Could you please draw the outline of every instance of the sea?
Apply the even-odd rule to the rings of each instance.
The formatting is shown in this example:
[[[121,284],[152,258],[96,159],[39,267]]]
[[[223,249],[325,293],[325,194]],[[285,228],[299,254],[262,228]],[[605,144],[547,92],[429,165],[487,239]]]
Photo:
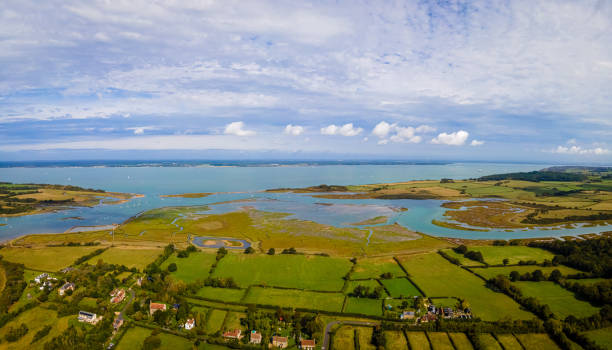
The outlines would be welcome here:
[[[307,220],[340,227],[354,227],[354,223],[379,216],[389,216],[387,224],[397,223],[411,230],[435,236],[472,239],[502,239],[573,236],[588,233],[598,233],[612,230],[611,226],[540,228],[525,230],[491,230],[486,232],[470,231],[440,227],[432,224],[432,219],[444,220],[441,200],[383,200],[371,199],[349,200],[315,198],[308,194],[282,193],[266,193],[266,189],[303,187],[323,184],[334,185],[351,185],[423,180],[438,180],[443,178],[466,179],[501,173],[540,170],[551,165],[545,164],[488,163],[331,162],[170,162],[110,162],[96,161],[92,162],[0,163],[0,181],[18,183],[36,183],[72,185],[115,192],[125,192],[144,195],[121,204],[100,204],[93,207],[77,207],[56,212],[33,215],[0,218],[0,240],[8,240],[25,234],[74,232],[88,229],[92,226],[105,226],[119,224],[133,216],[148,210],[168,206],[208,205],[210,214],[230,212],[248,206],[264,211],[290,213],[288,218]],[[200,192],[215,193],[202,198],[159,197],[163,195]]]

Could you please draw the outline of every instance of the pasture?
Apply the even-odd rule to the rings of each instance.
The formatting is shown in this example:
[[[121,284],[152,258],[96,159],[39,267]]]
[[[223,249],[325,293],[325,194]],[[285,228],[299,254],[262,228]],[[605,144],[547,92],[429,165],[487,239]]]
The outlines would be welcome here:
[[[239,302],[245,294],[245,289],[218,288],[205,286],[196,293],[196,295],[202,297],[217,300],[232,302]]]
[[[364,259],[358,259],[353,271],[350,276],[351,279],[358,279],[379,278],[384,273],[391,273],[393,277],[404,276],[404,273],[394,259],[390,258],[368,258]]]
[[[311,290],[330,291],[340,291],[344,283],[343,278],[350,269],[352,263],[347,259],[326,257],[285,254],[271,256],[265,255],[227,254],[219,263],[212,277],[233,278],[240,287],[247,287],[253,285],[262,285]]]
[[[68,327],[68,321],[72,316],[68,316],[58,319],[56,311],[47,309],[42,307],[36,307],[20,314],[14,319],[10,321],[0,329],[0,339],[4,339],[9,327],[19,327],[23,322],[30,328],[27,334],[17,341],[12,343],[4,341],[0,343],[0,349],[43,349],[44,343],[53,337],[57,336]],[[30,344],[35,334],[41,329],[48,325],[53,326],[48,335],[33,344]]]
[[[593,341],[598,345],[606,349],[612,349],[612,327],[609,327],[596,330],[588,331],[584,333],[589,339]]]
[[[136,326],[129,329],[121,339],[116,348],[119,350],[124,350],[141,349],[145,339],[151,335],[151,330],[146,328]],[[161,340],[161,349],[187,349],[191,347],[191,342],[184,338],[175,335],[164,333],[163,332],[158,335]]]
[[[569,267],[562,265],[546,267],[543,267],[535,265],[524,265],[522,266],[491,267],[485,268],[470,268],[470,270],[479,275],[487,279],[493,278],[499,275],[503,275],[508,277],[512,271],[517,271],[522,275],[528,272],[531,273],[536,270],[541,270],[547,277],[553,270],[557,269],[564,275],[579,273],[579,271]]]
[[[213,309],[209,311],[207,316],[206,327],[206,331],[208,334],[212,334],[220,330],[223,325],[227,312],[228,311],[223,310]]]
[[[539,282],[525,282],[513,282],[522,292],[524,296],[533,297],[548,305],[553,313],[559,318],[562,319],[570,315],[578,317],[586,317],[597,313],[599,309],[584,301],[575,298],[573,293],[552,282],[545,281]]]
[[[93,265],[100,259],[106,263],[110,264],[123,265],[129,268],[135,267],[141,271],[149,264],[155,260],[163,251],[160,249],[141,249],[133,247],[114,247],[108,249],[101,254],[90,259],[86,262]]]
[[[204,280],[209,276],[209,272],[216,259],[215,254],[202,252],[193,252],[186,258],[178,258],[176,253],[171,255],[161,266],[162,270],[166,270],[169,264],[174,263],[177,265],[177,271],[171,273],[170,275],[174,278],[181,280],[187,283],[193,282],[198,279]]]
[[[420,296],[421,294],[415,286],[406,278],[395,278],[393,279],[387,279],[381,280],[382,283],[389,292],[393,298],[405,297]]]
[[[345,308],[344,312],[349,313],[354,313],[378,316],[382,316],[382,301],[378,299],[360,298],[349,297]]]
[[[27,268],[35,270],[55,272],[72,264],[78,258],[100,248],[99,246],[80,246],[78,247],[52,247],[30,248],[17,248],[9,247],[2,249],[2,255],[5,260],[12,262],[24,264]]]
[[[532,314],[520,309],[519,305],[506,295],[492,291],[485,286],[485,282],[464,269],[452,264],[436,253],[423,254],[401,257],[400,261],[411,276],[412,280],[430,297],[458,297],[465,298],[470,304],[474,315],[488,321],[496,320],[506,317],[514,319],[529,319],[534,318]]]
[[[287,290],[270,288],[252,287],[248,291],[246,296],[243,301],[247,304],[260,304],[294,308],[304,308],[340,312],[344,301],[344,295],[340,293],[323,293],[295,290]]]
[[[370,288],[370,292],[376,288],[382,286],[375,280],[371,279],[371,280],[348,281],[347,284],[345,291],[345,294],[349,294],[354,291],[354,290],[357,286],[361,286]],[[384,292],[383,297],[387,296]]]
[[[333,335],[331,349],[354,349],[355,345],[354,332],[354,328],[350,326],[342,326],[336,330],[336,331]]]
[[[491,265],[499,265],[503,264],[503,260],[507,258],[510,264],[516,264],[521,260],[525,261],[530,260],[534,260],[540,263],[546,259],[551,260],[554,256],[552,253],[542,249],[523,246],[473,246],[468,249],[481,252],[486,262]]]

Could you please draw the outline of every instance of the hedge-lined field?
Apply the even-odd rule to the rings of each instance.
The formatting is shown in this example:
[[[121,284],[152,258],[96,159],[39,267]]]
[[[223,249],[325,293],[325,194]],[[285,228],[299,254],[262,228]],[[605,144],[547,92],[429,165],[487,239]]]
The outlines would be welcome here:
[[[298,308],[315,309],[329,311],[340,312],[344,301],[344,295],[341,293],[323,293],[295,290],[288,290],[269,288],[254,287],[249,289],[248,293],[244,299],[244,303],[249,304],[255,304],[272,305],[284,307]]]
[[[513,282],[522,291],[524,296],[533,297],[548,305],[554,314],[561,319],[571,315],[578,317],[587,317],[597,313],[599,309],[584,301],[576,299],[573,293],[552,282],[544,281],[540,282]]]
[[[209,275],[210,268],[214,264],[216,256],[215,254],[200,252],[193,252],[186,258],[178,258],[176,254],[171,255],[161,266],[162,269],[167,269],[168,264],[175,263],[177,266],[177,271],[170,273],[173,277],[184,281],[188,283],[200,279],[206,279]]]

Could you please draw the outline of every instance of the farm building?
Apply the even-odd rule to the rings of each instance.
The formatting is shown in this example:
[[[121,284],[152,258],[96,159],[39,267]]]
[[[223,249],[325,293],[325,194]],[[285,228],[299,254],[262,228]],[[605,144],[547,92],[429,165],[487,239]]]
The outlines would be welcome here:
[[[307,340],[303,339],[300,343],[300,348],[304,350],[314,350],[315,348],[315,340]]]
[[[151,315],[158,311],[166,311],[166,304],[161,303],[157,303],[151,302],[150,305],[150,313]]]
[[[250,334],[250,343],[255,344],[260,344],[262,339],[262,335],[256,331],[254,329]]]
[[[67,282],[59,288],[58,293],[61,297],[62,296],[69,290],[74,291],[75,287],[75,284],[73,283]]]
[[[274,336],[272,338],[272,345],[278,348],[286,348],[288,345],[288,337]]]
[[[241,330],[239,329],[233,329],[235,330],[228,331],[223,333],[223,337],[227,339],[240,339],[241,337]]]

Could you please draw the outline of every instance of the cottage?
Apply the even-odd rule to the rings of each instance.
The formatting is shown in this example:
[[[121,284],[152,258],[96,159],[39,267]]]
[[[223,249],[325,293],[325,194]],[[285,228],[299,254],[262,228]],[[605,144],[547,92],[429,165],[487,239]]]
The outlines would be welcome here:
[[[79,311],[78,317],[78,321],[92,324],[96,324],[101,318],[102,317],[98,318],[96,314],[84,311]]]
[[[254,330],[252,330],[250,334],[250,343],[255,344],[260,344],[262,339],[262,335],[256,331]]]
[[[122,325],[124,322],[124,321],[123,317],[119,316],[114,320],[113,327],[115,331],[119,329]]]
[[[184,327],[186,330],[190,330],[194,328],[195,324],[195,319],[191,318],[192,319],[188,319],[184,325]]]
[[[53,288],[53,284],[49,281],[44,281],[40,287],[39,286],[39,290],[42,290],[46,288],[48,289],[52,289]]]
[[[161,310],[162,311],[166,311],[166,304],[150,302],[150,314],[152,315],[156,312]]]
[[[400,315],[400,319],[403,320],[414,319],[415,317],[415,313],[412,311],[405,311]]]
[[[315,348],[315,340],[307,340],[303,339],[300,343],[300,347],[301,349],[310,350],[314,350]]]
[[[67,282],[59,288],[58,293],[61,297],[62,296],[69,290],[74,291],[75,287],[75,284],[73,283]]]
[[[114,303],[119,303],[124,300],[125,296],[125,290],[123,289],[116,289],[111,292],[111,303],[116,304]]]
[[[286,348],[288,345],[288,337],[274,336],[272,338],[272,345],[278,348]]]
[[[35,277],[34,281],[38,284],[39,284],[47,279],[49,275],[47,273],[43,273]]]
[[[420,322],[422,323],[433,322],[437,320],[437,315],[429,313],[421,317]]]
[[[241,330],[239,329],[233,329],[235,330],[228,331],[223,333],[223,337],[227,339],[240,339],[241,337]]]

